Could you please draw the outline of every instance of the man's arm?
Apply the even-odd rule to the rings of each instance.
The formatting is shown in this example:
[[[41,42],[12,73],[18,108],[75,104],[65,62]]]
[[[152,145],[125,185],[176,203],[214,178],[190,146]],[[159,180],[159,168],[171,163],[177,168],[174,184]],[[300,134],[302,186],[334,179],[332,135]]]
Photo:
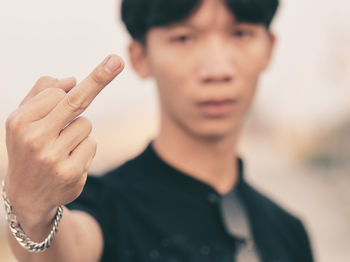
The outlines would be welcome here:
[[[78,117],[89,105],[101,90],[123,70],[124,65],[120,58],[114,55],[106,58],[86,79],[76,86],[73,78],[60,81],[50,77],[41,78],[15,111],[10,115],[6,122],[6,143],[8,155],[8,169],[4,179],[7,198],[13,207],[13,211],[27,236],[35,242],[42,242],[51,231],[58,206],[70,203],[80,195],[85,184],[89,167],[96,151],[96,143],[90,136],[92,128],[90,121],[83,117]],[[9,231],[8,239],[12,249],[19,261],[70,261],[75,262],[84,261],[98,261],[102,252],[103,242],[102,231],[95,219],[86,213],[78,211],[71,211],[65,208],[58,232],[53,241],[52,246],[41,254],[32,254],[21,247]]]
[[[103,238],[101,230],[96,220],[87,213],[80,211],[72,211],[64,207],[64,213],[57,233],[51,247],[45,251],[40,253],[30,253],[18,244],[9,229],[7,231],[8,238],[10,246],[18,261],[53,262],[96,262],[100,260],[103,248]],[[31,236],[33,241],[39,242],[46,238],[52,227],[52,223],[38,224],[36,228],[28,228],[24,229],[28,236]]]

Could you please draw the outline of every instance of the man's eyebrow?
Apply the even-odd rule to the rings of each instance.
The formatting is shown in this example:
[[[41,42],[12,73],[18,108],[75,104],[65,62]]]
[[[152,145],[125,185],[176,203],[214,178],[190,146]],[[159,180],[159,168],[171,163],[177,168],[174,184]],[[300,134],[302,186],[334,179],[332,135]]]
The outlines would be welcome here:
[[[184,22],[178,22],[173,24],[169,26],[169,29],[183,28],[187,28],[192,30],[195,31],[205,31],[206,29],[207,28],[190,22],[186,22],[186,21]],[[235,27],[235,26],[250,25],[255,25],[257,24],[250,22],[246,21],[234,20],[236,21],[232,21],[232,23],[227,23],[225,26],[226,29],[231,29]]]
[[[170,29],[175,29],[179,27],[184,27],[197,31],[201,31],[204,29],[200,26],[198,26],[192,23],[186,22],[177,22],[179,23],[175,23],[169,26]]]

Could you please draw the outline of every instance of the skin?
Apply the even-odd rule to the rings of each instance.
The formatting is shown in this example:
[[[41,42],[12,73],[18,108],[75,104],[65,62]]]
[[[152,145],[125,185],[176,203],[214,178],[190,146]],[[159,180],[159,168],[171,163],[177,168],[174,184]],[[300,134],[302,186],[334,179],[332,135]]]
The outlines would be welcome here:
[[[5,185],[7,196],[13,206],[13,210],[27,235],[34,241],[41,242],[50,232],[57,207],[72,202],[81,192],[85,183],[88,169],[96,151],[96,143],[89,135],[93,126],[86,118],[78,117],[88,106],[102,89],[123,70],[124,64],[117,55],[110,55],[82,82],[75,86],[75,79],[71,78],[59,81],[50,77],[41,77],[20,105],[9,117],[6,122],[6,142],[9,159],[8,168],[5,178]],[[8,239],[11,247],[18,261],[98,261],[102,253],[103,241],[101,230],[94,218],[84,212],[70,211],[65,208],[63,217],[58,232],[52,245],[46,252],[35,254],[29,253],[20,246],[8,230]]]
[[[161,129],[153,145],[155,149],[166,161],[192,176],[207,183],[221,193],[225,193],[233,187],[237,177],[235,164],[233,160],[236,155],[235,150],[240,130],[255,94],[260,74],[268,67],[274,44],[274,36],[262,25],[238,23],[222,1],[206,0],[202,5],[190,18],[183,22],[164,27],[152,28],[146,35],[147,46],[143,46],[137,42],[133,42],[129,48],[131,60],[135,70],[142,77],[151,77],[156,80],[161,108]],[[210,99],[234,99],[235,103],[227,115],[217,117],[210,117],[202,113],[197,104],[197,102]]]
[[[273,49],[274,37],[264,26],[242,23],[238,23],[222,1],[204,0],[199,9],[185,21],[181,23],[149,30],[146,36],[146,47],[134,40],[129,47],[130,59],[135,70],[142,78],[151,77],[156,80],[159,95],[161,115],[161,126],[160,131],[152,145],[159,155],[171,165],[210,185],[220,193],[224,194],[234,186],[237,180],[236,147],[240,130],[255,94],[260,74],[267,68]],[[9,164],[5,180],[7,194],[26,233],[35,241],[42,241],[52,228],[53,217],[58,206],[66,204],[78,197],[84,186],[88,169],[96,151],[96,144],[90,136],[92,126],[88,120],[79,116],[106,85],[123,70],[123,63],[119,57],[112,55],[103,62],[81,83],[77,86],[74,79],[59,80],[49,77],[42,77],[16,110],[9,117],[6,124],[6,141],[9,159]],[[8,238],[13,251],[19,261],[99,261],[103,248],[103,239],[101,230],[96,220],[86,213],[78,211],[71,211],[65,208],[59,231],[51,247],[43,253],[31,254],[20,247],[12,235],[8,232]],[[209,99],[232,99],[234,102],[226,114],[218,116],[209,115],[201,110],[197,103]],[[111,67],[106,67],[107,61],[111,62]]]

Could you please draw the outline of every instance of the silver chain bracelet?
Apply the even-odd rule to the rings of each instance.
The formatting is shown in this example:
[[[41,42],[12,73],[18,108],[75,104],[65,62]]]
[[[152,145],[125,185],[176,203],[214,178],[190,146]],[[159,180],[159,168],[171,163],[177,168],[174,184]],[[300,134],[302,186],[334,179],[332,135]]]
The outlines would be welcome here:
[[[13,213],[13,208],[6,196],[4,178],[2,181],[2,196],[5,205],[6,219],[8,221],[10,230],[15,238],[21,246],[30,252],[36,253],[44,251],[49,248],[58,230],[58,227],[62,217],[63,213],[63,206],[59,206],[56,213],[54,221],[54,225],[51,231],[45,240],[39,243],[33,242],[25,233],[20,224],[17,220],[15,213]]]

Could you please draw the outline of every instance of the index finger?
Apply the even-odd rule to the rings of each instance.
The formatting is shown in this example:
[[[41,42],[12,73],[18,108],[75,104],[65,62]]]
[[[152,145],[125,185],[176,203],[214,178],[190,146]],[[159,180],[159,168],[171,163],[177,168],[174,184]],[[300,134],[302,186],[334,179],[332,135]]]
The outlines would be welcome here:
[[[19,106],[21,106],[26,103],[31,99],[41,92],[47,88],[57,88],[57,87],[67,92],[76,85],[75,81],[76,80],[72,77],[62,79],[58,79],[47,76],[43,76],[45,77],[42,77],[36,82],[34,86],[22,101]]]
[[[78,85],[69,91],[63,99],[46,117],[48,122],[51,126],[60,130],[84,111],[103,88],[111,82],[124,68],[124,64],[121,58],[116,55],[109,55],[104,61],[93,70],[93,72]]]

